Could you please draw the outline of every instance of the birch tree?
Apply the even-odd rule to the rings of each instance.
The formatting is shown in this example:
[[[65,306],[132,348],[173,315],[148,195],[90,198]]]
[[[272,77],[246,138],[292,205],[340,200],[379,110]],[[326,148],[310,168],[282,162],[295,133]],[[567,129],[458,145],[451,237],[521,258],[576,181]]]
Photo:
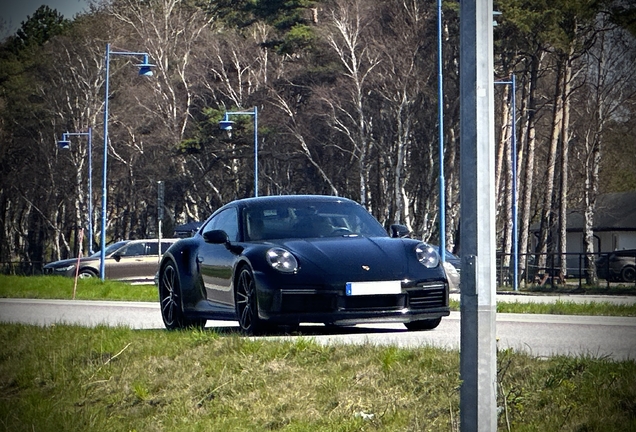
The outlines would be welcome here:
[[[353,156],[358,163],[359,201],[364,206],[369,206],[369,189],[368,185],[370,168],[369,157],[374,143],[371,134],[371,121],[365,110],[365,100],[368,89],[367,84],[370,73],[379,63],[379,56],[371,50],[363,35],[370,12],[364,2],[357,0],[350,2],[343,0],[336,2],[334,9],[330,11],[325,37],[327,42],[337,57],[343,69],[343,75],[344,79],[339,89],[342,93],[344,103],[335,103],[335,97],[325,101],[329,106],[334,128],[343,134],[351,146]]]
[[[584,70],[585,78],[584,97],[577,102],[581,108],[577,116],[576,150],[578,166],[583,173],[584,183],[583,208],[585,219],[583,243],[585,253],[586,283],[596,285],[597,279],[595,263],[594,220],[596,209],[596,200],[600,190],[599,171],[604,149],[603,145],[610,125],[615,122],[619,124],[629,119],[624,105],[636,96],[636,72],[633,66],[636,61],[636,39],[621,29],[610,25],[606,17],[600,16],[597,25],[605,30],[600,32],[593,46],[585,55]]]

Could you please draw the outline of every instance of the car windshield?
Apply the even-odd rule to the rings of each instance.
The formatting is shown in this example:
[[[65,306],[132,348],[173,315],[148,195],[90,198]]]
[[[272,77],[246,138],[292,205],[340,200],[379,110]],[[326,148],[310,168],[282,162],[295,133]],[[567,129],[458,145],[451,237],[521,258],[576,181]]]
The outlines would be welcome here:
[[[246,240],[269,240],[276,239],[350,236],[387,237],[387,233],[379,222],[362,207],[354,203],[343,201],[311,202],[284,204],[277,203],[270,206],[265,205],[253,206],[247,209],[245,217],[246,235]]]
[[[105,252],[105,256],[108,256],[129,242],[127,241],[120,241],[115,243],[114,243],[106,247]],[[91,257],[100,257],[101,255],[101,250],[98,250],[98,251],[92,254]]]

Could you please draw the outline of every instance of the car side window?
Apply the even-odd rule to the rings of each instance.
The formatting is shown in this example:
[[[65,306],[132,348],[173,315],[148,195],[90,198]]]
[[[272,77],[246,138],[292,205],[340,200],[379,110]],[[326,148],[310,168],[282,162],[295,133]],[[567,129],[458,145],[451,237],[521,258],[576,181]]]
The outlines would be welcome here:
[[[135,243],[128,246],[123,250],[119,254],[119,255],[124,256],[135,256],[144,255],[145,253],[145,243]]]
[[[214,230],[224,230],[228,236],[229,240],[234,242],[239,240],[238,220],[236,208],[229,208],[214,216],[206,225],[202,233],[208,232]]]
[[[146,255],[158,255],[158,243],[156,242],[148,242],[146,245]]]

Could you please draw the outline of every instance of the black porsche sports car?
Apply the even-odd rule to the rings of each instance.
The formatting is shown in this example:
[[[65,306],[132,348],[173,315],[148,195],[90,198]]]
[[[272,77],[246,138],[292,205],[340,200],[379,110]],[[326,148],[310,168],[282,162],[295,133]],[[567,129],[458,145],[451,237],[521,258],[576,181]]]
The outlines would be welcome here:
[[[157,279],[163,322],[168,329],[205,325],[207,319],[238,320],[241,330],[254,335],[278,325],[296,325],[302,322],[341,325],[375,322],[401,322],[410,330],[425,330],[437,327],[443,316],[449,315],[449,292],[447,279],[435,248],[420,241],[403,237],[407,233],[405,227],[394,224],[391,237],[376,219],[358,203],[341,197],[300,195],[258,197],[234,201],[216,210],[193,237],[179,240],[163,255]]]

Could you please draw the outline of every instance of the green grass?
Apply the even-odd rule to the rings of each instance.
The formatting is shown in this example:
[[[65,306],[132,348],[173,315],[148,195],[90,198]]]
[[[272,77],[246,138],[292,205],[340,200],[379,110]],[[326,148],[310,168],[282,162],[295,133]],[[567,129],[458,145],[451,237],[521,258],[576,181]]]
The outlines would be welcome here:
[[[99,278],[79,279],[76,288],[74,279],[58,276],[24,276],[0,275],[0,298],[63,299],[72,299],[74,288],[76,299],[91,300],[151,301],[158,301],[158,291],[154,285],[133,285],[121,282],[106,280],[102,282]]]
[[[558,300],[553,303],[504,303],[502,302],[497,304],[497,312],[504,313],[524,313],[547,314],[572,315],[618,316],[636,316],[636,304],[626,305],[619,305],[606,302],[591,302],[577,303]]]
[[[531,284],[521,289],[524,293],[538,294],[545,294],[549,295],[558,294],[574,294],[597,295],[603,295],[636,296],[636,284],[632,283],[628,284],[624,283],[612,283],[608,286],[606,281],[600,280],[598,286],[593,286],[573,284],[559,285],[558,284],[553,287],[549,284],[543,285],[544,286]],[[499,290],[512,292],[512,287],[507,286],[505,287],[500,287]]]
[[[42,328],[22,325],[0,325],[0,339],[4,347],[0,355],[0,431],[392,431],[457,431],[459,415],[459,352],[427,347],[403,349],[391,346],[357,345],[320,345],[305,337],[290,342],[243,338],[236,334],[219,334],[211,330],[165,331],[98,327],[93,329],[61,325]],[[532,431],[636,431],[636,362],[617,362],[592,357],[540,359],[506,350],[498,354],[499,430]]]
[[[558,300],[553,303],[534,303],[512,302],[497,302],[497,313],[516,313],[539,314],[572,315],[605,316],[616,316],[631,317],[636,316],[636,304],[625,305],[613,304],[609,302],[590,302],[578,303]],[[451,310],[460,311],[460,301],[450,300],[450,304]]]

